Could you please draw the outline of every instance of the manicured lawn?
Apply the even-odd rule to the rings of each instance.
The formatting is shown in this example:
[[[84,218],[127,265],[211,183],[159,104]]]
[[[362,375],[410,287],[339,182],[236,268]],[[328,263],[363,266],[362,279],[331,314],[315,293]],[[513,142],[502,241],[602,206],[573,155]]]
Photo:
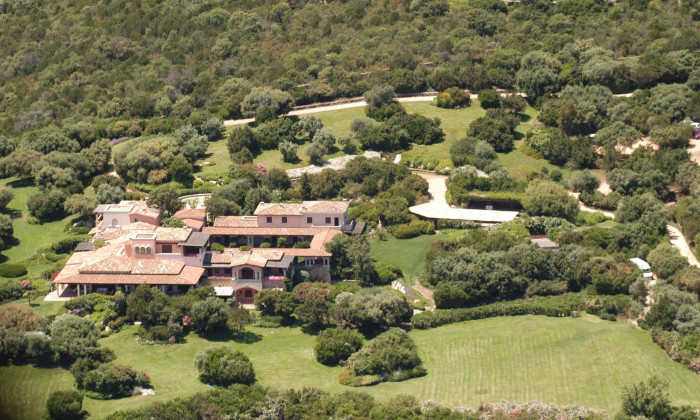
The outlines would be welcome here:
[[[535,399],[558,404],[578,404],[606,409],[614,415],[618,411],[621,388],[655,375],[669,382],[669,392],[674,403],[700,405],[700,378],[679,364],[671,361],[662,350],[651,341],[649,334],[628,324],[604,321],[592,316],[577,318],[554,318],[527,316],[488,319],[449,325],[435,329],[411,332],[428,373],[425,377],[397,383],[386,383],[367,388],[354,389],[337,384],[337,376],[341,369],[322,366],[312,357],[315,337],[302,333],[299,328],[251,329],[258,337],[247,343],[226,342],[248,355],[253,361],[259,384],[280,389],[314,386],[332,392],[354,390],[366,392],[379,399],[386,399],[398,394],[412,394],[419,400],[432,399],[450,407],[465,406],[476,408],[484,402],[506,399],[525,401]],[[117,361],[150,372],[157,396],[142,396],[110,401],[85,400],[85,408],[97,419],[117,409],[127,409],[161,399],[171,399],[207,389],[205,385],[199,383],[193,363],[194,354],[210,345],[220,345],[222,341],[210,342],[190,333],[186,343],[169,346],[141,346],[134,341],[134,326],[101,341],[102,345],[113,349],[118,356]],[[22,367],[0,367],[0,410],[5,410],[3,418],[35,418],[43,409],[46,397],[53,390],[72,385],[70,374],[63,370]]]
[[[415,145],[410,154],[418,153],[442,160],[449,160],[449,147],[455,141],[465,136],[470,123],[479,117],[485,115],[485,111],[476,99],[469,108],[453,110],[439,108],[428,102],[412,102],[403,104],[408,112],[420,114],[430,118],[440,117],[443,130],[446,134],[444,142],[427,146],[421,146]],[[350,123],[355,118],[365,116],[363,107],[357,107],[315,114],[321,119],[325,126],[332,129],[337,138],[350,134]],[[206,162],[210,164],[201,167],[197,175],[220,174],[225,174],[231,163],[226,146],[226,139],[210,143],[207,155],[200,163]],[[499,155],[499,160],[515,173],[516,177],[523,177],[534,168],[538,170],[543,166],[554,168],[552,164],[525,155],[515,149],[512,153]],[[293,164],[283,162],[279,151],[275,150],[265,151],[256,157],[254,162],[262,164],[269,168],[276,167],[287,169],[309,165],[304,151],[309,143],[299,147],[299,154],[300,162]],[[522,138],[531,128],[537,112],[529,106],[524,113],[523,121],[517,129]],[[342,150],[325,157],[329,158],[343,155]],[[519,141],[516,147],[523,142]]]
[[[61,389],[71,389],[75,387],[75,382],[73,377],[67,370],[59,368],[38,368],[27,365],[23,366],[0,366],[0,418],[8,420],[13,419],[42,419],[46,412],[46,402],[51,392]]]
[[[447,233],[444,232],[439,235],[424,235],[409,239],[397,239],[393,236],[389,236],[384,240],[376,240],[372,241],[370,251],[372,258],[378,261],[398,266],[402,270],[404,277],[411,286],[415,277],[420,277],[425,261],[426,252],[430,244],[435,240],[447,238]]]
[[[207,156],[199,161],[200,170],[194,174],[200,176],[214,175],[221,176],[226,175],[232,163],[229,156],[226,138],[210,143],[207,152]],[[285,170],[310,165],[305,150],[310,146],[310,142],[299,146],[298,151],[298,156],[300,160],[296,163],[288,163],[283,161],[281,153],[277,150],[268,150],[264,151],[254,158],[254,163],[258,163],[263,165],[267,168],[280,168]],[[331,158],[344,155],[343,151],[337,150],[335,153],[325,155],[325,159]],[[340,148],[340,144],[335,146]],[[209,162],[205,166],[204,162]]]
[[[39,224],[31,224],[27,222],[28,213],[26,205],[28,198],[40,192],[30,179],[20,180],[14,178],[0,179],[0,184],[5,184],[13,187],[15,196],[8,206],[6,212],[13,217],[14,236],[18,242],[1,251],[2,260],[13,263],[20,263],[32,257],[38,248],[57,242],[69,236],[64,230],[65,225],[74,218],[70,216],[63,219]],[[45,264],[28,264],[29,276],[35,277],[49,266]]]

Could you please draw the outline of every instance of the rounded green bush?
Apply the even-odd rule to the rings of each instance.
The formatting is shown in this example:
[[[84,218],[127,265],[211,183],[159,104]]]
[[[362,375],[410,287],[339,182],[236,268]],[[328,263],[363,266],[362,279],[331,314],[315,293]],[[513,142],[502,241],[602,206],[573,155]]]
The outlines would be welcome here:
[[[80,418],[82,411],[83,396],[80,392],[73,390],[57,390],[50,395],[47,401],[47,406],[49,417],[50,419],[59,420],[70,420]]]
[[[27,270],[25,266],[17,264],[4,263],[0,265],[0,277],[13,278],[19,277],[23,276],[27,274]]]

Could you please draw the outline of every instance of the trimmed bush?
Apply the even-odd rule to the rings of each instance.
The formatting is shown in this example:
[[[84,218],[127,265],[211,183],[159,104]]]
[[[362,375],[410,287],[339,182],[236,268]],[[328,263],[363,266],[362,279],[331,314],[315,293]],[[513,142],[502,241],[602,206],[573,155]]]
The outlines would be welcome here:
[[[306,241],[301,241],[303,242],[298,242],[294,243],[293,248],[297,248],[306,249],[310,248],[310,242]]]
[[[214,251],[218,252],[222,252],[225,250],[225,246],[219,243],[213,243],[211,246],[211,250]]]
[[[427,234],[433,234],[435,230],[434,224],[428,221],[423,221],[415,220],[408,224],[404,224],[398,225],[393,228],[393,233],[396,238],[401,239],[407,239],[415,237],[420,235]]]
[[[255,381],[255,374],[252,364],[246,355],[239,351],[234,351],[230,346],[222,346],[218,347],[210,347],[203,351],[199,352],[195,355],[194,363],[199,372],[199,379],[204,383],[226,387],[236,383],[248,385],[252,385]]]
[[[27,274],[27,270],[25,266],[17,264],[4,263],[0,265],[0,277],[15,278],[23,276]]]
[[[381,262],[375,263],[375,268],[377,272],[379,280],[379,284],[389,284],[403,275],[401,270],[399,267],[389,264]]]
[[[81,417],[82,413],[82,408],[83,396],[80,392],[73,390],[57,390],[50,395],[47,401],[47,408],[50,419],[57,420],[73,420]]]
[[[102,364],[97,369],[89,371],[85,376],[83,382],[83,386],[89,397],[97,399],[111,399],[131,396],[135,387],[152,388],[150,377],[143,371],[138,372],[126,365],[114,364]]]
[[[570,316],[576,311],[585,309],[584,299],[582,295],[574,294],[552,297],[537,297],[506,302],[501,302],[470,308],[446,309],[438,309],[432,312],[423,312],[413,316],[412,321],[415,327],[421,329],[426,329],[457,322],[503,316],[538,315],[543,315],[553,317]]]
[[[353,373],[339,376],[339,381],[344,381],[347,385],[356,386],[370,385],[376,383],[375,377],[379,377],[379,381],[400,381],[425,375],[426,371],[417,353],[416,345],[406,332],[398,328],[392,328],[371,341],[369,345],[354,353],[347,361],[347,370]]]
[[[336,365],[349,357],[361,348],[364,340],[363,336],[358,331],[347,329],[338,329],[332,328],[324,331],[318,336],[316,345],[314,349],[316,358],[322,364],[331,366]]]

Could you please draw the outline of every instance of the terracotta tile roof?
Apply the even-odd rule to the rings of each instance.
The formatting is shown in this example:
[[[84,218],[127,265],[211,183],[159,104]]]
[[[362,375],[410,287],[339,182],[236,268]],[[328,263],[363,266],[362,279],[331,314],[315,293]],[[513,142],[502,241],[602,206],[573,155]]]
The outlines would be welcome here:
[[[244,236],[313,236],[325,230],[324,228],[278,228],[238,227],[222,227],[214,226],[212,227],[204,227],[202,231],[215,235]]]
[[[97,232],[94,237],[95,240],[107,240],[119,238],[134,233],[154,232],[158,226],[143,222],[135,222],[115,228],[108,228],[101,232]]]
[[[150,229],[138,229],[145,227],[140,223],[133,223],[121,229],[114,229],[115,232],[119,231],[123,234],[116,238],[107,240],[105,245],[93,251],[74,253],[69,259],[54,281],[58,283],[119,284],[173,284],[192,285],[197,283],[205,271],[200,267],[186,266],[182,261],[154,259],[139,259],[127,257],[124,250],[124,244],[132,237],[137,234],[153,234],[157,229],[162,235],[175,240],[180,237],[187,238],[192,231],[184,228],[159,228],[146,224]]]
[[[342,234],[340,231],[331,229],[325,229],[325,232],[321,232],[313,237],[311,242],[310,247],[311,248],[321,249],[325,251],[325,244],[329,242],[337,235]]]
[[[205,223],[204,221],[193,219],[182,219],[183,223],[187,226],[199,231],[204,227]]]
[[[124,200],[117,204],[100,204],[95,210],[96,213],[108,213],[112,212],[121,213],[125,213],[141,215],[154,218],[158,218],[162,213],[162,211],[156,207],[149,206],[146,201],[132,201]]]
[[[243,265],[251,265],[261,267],[265,267],[268,261],[277,261],[281,259],[284,254],[283,250],[275,249],[254,249],[250,251],[241,251],[237,248],[226,248],[222,253],[211,253],[211,258],[210,260],[212,264],[229,264],[233,267]]]
[[[285,249],[286,255],[291,255],[297,257],[332,257],[332,254],[325,250],[325,248],[291,248]]]
[[[309,213],[343,213],[349,208],[349,202],[345,201],[305,201],[301,203],[260,203],[255,210],[254,215],[303,215]]]
[[[181,272],[175,275],[141,274],[80,274],[64,278],[59,281],[58,277],[54,282],[66,284],[75,284],[79,283],[94,284],[141,284],[143,283],[151,285],[193,285],[197,284],[204,273],[204,269],[200,267],[185,266]]]
[[[220,216],[215,219],[213,225],[215,227],[257,227],[257,216]]]
[[[342,213],[348,210],[350,202],[346,201],[304,201],[303,203],[306,207],[306,212],[319,213]]]
[[[206,209],[197,209],[185,208],[176,212],[173,216],[174,217],[182,220],[187,219],[191,219],[203,221],[206,217]]]
[[[192,232],[192,229],[185,227],[186,228],[166,227],[157,227],[155,231],[156,235],[156,242],[165,242],[169,243],[176,242],[181,242],[186,240]]]

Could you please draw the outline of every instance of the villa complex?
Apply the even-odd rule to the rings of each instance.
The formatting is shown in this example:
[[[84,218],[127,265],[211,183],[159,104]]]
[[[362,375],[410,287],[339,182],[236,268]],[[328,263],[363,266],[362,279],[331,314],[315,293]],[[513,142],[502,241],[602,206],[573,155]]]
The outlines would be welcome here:
[[[336,235],[361,232],[365,225],[348,219],[349,203],[344,201],[309,201],[297,204],[283,203],[260,203],[253,216],[223,216],[214,220],[213,226],[206,226],[206,211],[195,209],[181,210],[173,216],[186,222],[183,228],[171,228],[159,226],[163,213],[141,201],[124,201],[118,204],[99,205],[95,211],[97,216],[91,245],[78,247],[54,281],[57,296],[66,298],[91,293],[113,293],[117,290],[130,291],[140,284],[155,286],[167,293],[181,293],[192,287],[211,284],[219,297],[236,299],[240,303],[252,303],[257,292],[266,288],[285,289],[284,277],[291,278],[300,268],[308,271],[312,279],[329,281],[332,254],[327,251],[325,245]],[[224,245],[224,251],[212,251],[210,245],[215,242]]]

